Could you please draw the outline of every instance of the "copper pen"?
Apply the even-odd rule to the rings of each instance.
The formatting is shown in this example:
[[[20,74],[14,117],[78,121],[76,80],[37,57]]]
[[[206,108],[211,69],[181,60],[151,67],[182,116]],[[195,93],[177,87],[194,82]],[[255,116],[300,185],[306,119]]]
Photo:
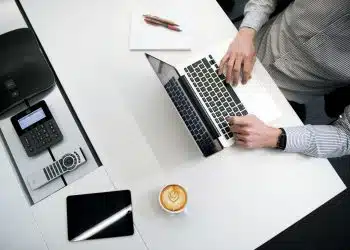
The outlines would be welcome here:
[[[182,31],[179,27],[172,25],[167,24],[153,19],[145,18],[144,17],[144,21],[148,24],[157,26],[161,26],[174,31],[180,32]]]
[[[143,17],[146,18],[152,19],[156,21],[157,21],[170,25],[175,26],[179,26],[179,25],[172,21],[167,19],[161,18],[160,17],[147,14],[144,14]]]

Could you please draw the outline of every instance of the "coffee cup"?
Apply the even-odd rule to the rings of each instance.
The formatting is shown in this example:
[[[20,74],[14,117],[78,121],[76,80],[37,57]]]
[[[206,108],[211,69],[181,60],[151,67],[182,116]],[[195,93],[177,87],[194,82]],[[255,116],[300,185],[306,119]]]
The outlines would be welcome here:
[[[188,198],[187,192],[185,188],[182,186],[178,184],[170,184],[162,188],[159,194],[159,203],[162,209],[167,212],[172,214],[176,214],[180,213],[184,211],[187,204]]]

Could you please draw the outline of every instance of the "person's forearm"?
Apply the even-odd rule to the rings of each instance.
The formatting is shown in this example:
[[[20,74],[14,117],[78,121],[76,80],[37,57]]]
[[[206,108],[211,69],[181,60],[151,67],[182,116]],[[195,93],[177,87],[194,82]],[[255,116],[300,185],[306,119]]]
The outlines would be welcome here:
[[[251,0],[246,4],[245,8],[244,13],[245,16],[240,27],[241,28],[248,27],[254,29],[255,31],[259,31],[262,26],[268,21],[270,15],[275,9],[277,0]]]
[[[316,157],[325,157],[329,158],[342,156],[350,153],[350,105],[345,110],[344,114],[332,125],[319,125],[315,126],[309,125],[297,127],[285,128],[287,139],[286,152],[297,152]]]

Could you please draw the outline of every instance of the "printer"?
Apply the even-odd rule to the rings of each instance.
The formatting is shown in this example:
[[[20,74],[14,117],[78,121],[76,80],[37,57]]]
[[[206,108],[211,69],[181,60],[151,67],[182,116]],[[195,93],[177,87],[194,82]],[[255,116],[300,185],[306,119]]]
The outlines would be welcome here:
[[[28,28],[20,28],[0,35],[0,115],[11,109],[11,108],[40,93],[51,88],[55,85],[55,78],[51,69],[42,53],[34,35]]]

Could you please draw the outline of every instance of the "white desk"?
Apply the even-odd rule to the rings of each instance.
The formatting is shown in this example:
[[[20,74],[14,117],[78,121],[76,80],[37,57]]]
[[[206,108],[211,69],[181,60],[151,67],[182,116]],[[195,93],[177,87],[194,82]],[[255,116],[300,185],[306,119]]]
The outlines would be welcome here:
[[[327,160],[313,159],[294,154],[285,154],[268,150],[243,151],[237,148],[230,148],[207,159],[202,157],[178,116],[173,106],[141,52],[129,52],[128,47],[129,22],[131,10],[140,4],[168,4],[170,9],[175,1],[138,1],[134,0],[122,1],[108,0],[104,1],[64,0],[55,1],[35,0],[21,0],[23,6],[53,66],[101,159],[107,172],[115,187],[131,189],[134,203],[134,220],[139,233],[149,249],[254,249],[294,223],[346,188]],[[142,243],[138,235],[130,240],[117,238],[106,240],[73,244],[67,242],[65,228],[61,221],[65,220],[64,203],[65,195],[83,192],[102,191],[111,187],[104,172],[97,171],[40,203],[34,209],[34,217],[49,249],[59,249],[60,243],[64,242],[64,249],[78,249],[103,247],[107,249],[115,249],[121,244],[129,246],[120,249],[142,249]],[[177,9],[194,11],[194,44],[192,52],[160,52],[155,54],[171,62],[175,62],[186,58],[203,47],[234,36],[236,30],[214,0],[194,0],[190,2],[183,0],[176,2]],[[175,216],[165,215],[157,206],[157,195],[161,185],[177,181],[188,188],[189,202],[186,214]],[[258,62],[254,69],[254,76],[264,83],[284,114],[275,125],[295,125],[301,123],[262,66]],[[51,215],[50,208],[57,206],[55,217]],[[95,181],[100,184],[89,187]]]

